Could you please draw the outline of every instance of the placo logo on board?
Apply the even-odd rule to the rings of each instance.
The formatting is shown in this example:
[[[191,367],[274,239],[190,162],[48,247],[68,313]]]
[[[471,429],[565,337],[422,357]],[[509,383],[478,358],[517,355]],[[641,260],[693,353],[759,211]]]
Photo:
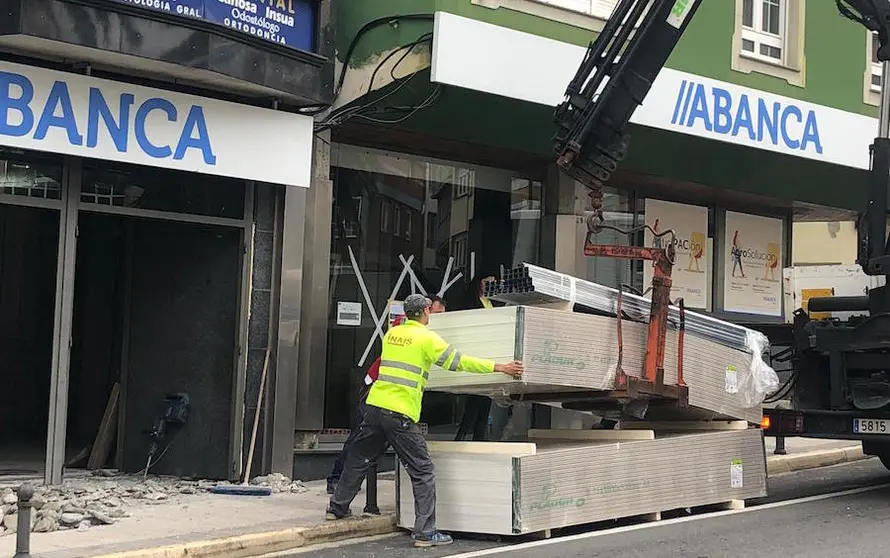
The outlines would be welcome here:
[[[127,153],[131,146],[131,134],[142,153],[155,159],[183,160],[192,149],[200,154],[206,166],[216,166],[216,159],[203,107],[193,103],[183,115],[170,100],[159,97],[149,97],[137,104],[134,94],[122,93],[108,99],[98,87],[89,87],[86,111],[75,111],[68,82],[56,79],[44,101],[35,102],[35,88],[31,80],[23,74],[0,71],[0,136],[27,137],[42,142],[54,128],[63,131],[70,145],[89,148],[108,147],[100,145],[100,129],[106,131],[117,153]],[[150,117],[154,127],[161,121],[174,131],[175,144],[152,138],[147,125]]]
[[[743,93],[736,94],[724,88],[683,80],[678,89],[671,124],[734,137],[748,138],[752,142],[782,146],[790,150],[807,152],[821,155],[823,151],[817,116],[814,110],[804,110],[793,104],[767,100],[762,97]]]

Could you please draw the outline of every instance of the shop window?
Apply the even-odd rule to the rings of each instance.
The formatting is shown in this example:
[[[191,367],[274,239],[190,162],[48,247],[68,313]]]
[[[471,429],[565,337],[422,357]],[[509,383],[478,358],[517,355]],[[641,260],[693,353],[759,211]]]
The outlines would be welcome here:
[[[85,204],[132,210],[156,211],[235,219],[244,219],[246,185],[244,181],[213,176],[129,165],[111,166],[103,164],[102,167],[88,165],[84,167],[81,195],[81,202]]]
[[[0,151],[0,196],[11,196],[58,200],[61,196],[61,178],[62,172],[61,165],[55,164]]]
[[[792,85],[804,86],[803,63],[804,53],[803,28],[805,19],[804,8],[805,4],[804,0],[736,0],[736,30],[734,40],[734,48],[733,69],[745,73],[758,72],[782,78]]]
[[[508,170],[343,145],[334,143],[331,150],[331,173],[334,195],[340,206],[359,196],[374,201],[373,210],[364,212],[357,226],[362,232],[356,240],[337,239],[331,242],[329,349],[326,366],[325,426],[330,428],[351,427],[361,377],[380,352],[381,343],[373,325],[379,320],[385,323],[388,304],[421,289],[428,294],[442,294],[450,311],[476,307],[479,292],[473,283],[485,275],[498,275],[501,266],[508,268],[520,261],[538,263],[540,219],[513,217],[513,206],[520,201],[532,211],[541,206],[539,179]],[[457,428],[456,397],[432,393],[425,395],[422,421],[430,425],[431,433],[452,432]],[[361,303],[363,318],[361,327],[337,323],[337,302]],[[398,243],[391,240],[396,230],[400,234]],[[384,229],[385,220],[393,221]]]

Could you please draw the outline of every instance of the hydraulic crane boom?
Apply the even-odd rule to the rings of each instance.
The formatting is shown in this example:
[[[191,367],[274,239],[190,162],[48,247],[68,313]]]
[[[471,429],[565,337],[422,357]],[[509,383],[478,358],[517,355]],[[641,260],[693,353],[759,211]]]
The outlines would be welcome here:
[[[584,250],[585,255],[653,261],[654,272],[646,356],[640,377],[626,375],[619,365],[617,383],[631,398],[652,396],[669,398],[685,406],[688,393],[680,375],[677,386],[665,386],[664,381],[665,345],[674,258],[674,232],[652,233],[659,237],[670,235],[665,248],[653,248],[596,244],[593,236],[606,226],[603,222],[603,187],[627,151],[628,139],[626,132],[631,116],[647,95],[655,79],[703,0],[620,0],[601,33],[590,45],[581,66],[567,88],[565,101],[558,107],[555,114],[558,130],[554,140],[559,166],[570,176],[589,188],[592,208]],[[622,357],[621,321],[621,298],[619,294],[618,305],[619,363]]]
[[[702,0],[620,0],[601,33],[589,46],[583,62],[567,88],[564,102],[557,107],[555,116],[558,129],[554,141],[559,166],[570,176],[594,190],[601,188],[623,158],[627,149],[626,128],[633,113],[643,101],[660,71],[691,20]],[[594,205],[595,213],[602,209]]]

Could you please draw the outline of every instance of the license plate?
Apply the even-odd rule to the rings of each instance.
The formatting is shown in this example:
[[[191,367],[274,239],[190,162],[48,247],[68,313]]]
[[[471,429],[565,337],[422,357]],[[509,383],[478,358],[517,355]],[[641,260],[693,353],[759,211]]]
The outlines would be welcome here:
[[[853,418],[853,432],[859,434],[879,434],[890,435],[890,420],[876,419],[871,419]]]

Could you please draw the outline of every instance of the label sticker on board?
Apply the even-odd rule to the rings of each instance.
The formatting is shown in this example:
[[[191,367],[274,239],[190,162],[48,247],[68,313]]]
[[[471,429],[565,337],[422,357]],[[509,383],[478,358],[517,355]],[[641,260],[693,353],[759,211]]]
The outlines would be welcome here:
[[[731,479],[731,488],[736,489],[743,488],[744,482],[743,471],[743,467],[742,460],[732,460],[731,463],[730,475]]]
[[[725,390],[727,393],[734,394],[738,393],[739,389],[738,382],[738,375],[737,370],[735,366],[727,366],[725,372]]]

